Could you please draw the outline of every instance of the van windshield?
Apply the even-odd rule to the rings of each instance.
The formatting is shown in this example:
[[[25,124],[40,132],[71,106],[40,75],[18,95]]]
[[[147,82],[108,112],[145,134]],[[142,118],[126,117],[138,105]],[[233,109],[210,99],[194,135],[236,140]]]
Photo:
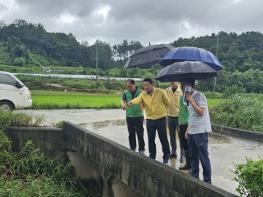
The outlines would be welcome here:
[[[24,84],[18,79],[14,76],[10,74],[2,73],[0,73],[0,84],[3,84],[15,86],[15,87],[20,88],[24,87]]]

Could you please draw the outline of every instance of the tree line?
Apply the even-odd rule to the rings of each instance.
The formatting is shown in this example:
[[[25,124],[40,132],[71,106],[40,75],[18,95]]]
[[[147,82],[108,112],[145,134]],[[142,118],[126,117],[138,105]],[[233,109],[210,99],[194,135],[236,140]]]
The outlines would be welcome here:
[[[98,48],[99,64],[101,68],[111,68],[123,63],[135,50],[142,47],[142,44],[138,41],[131,41],[123,40],[123,43],[114,45],[112,48],[109,43],[99,40],[92,44],[91,44],[86,41],[79,43],[73,34],[57,33],[48,33],[42,25],[29,23],[24,20],[17,20],[8,25],[3,23],[0,24],[0,42],[4,43],[5,48],[1,51],[8,51],[9,61],[3,63],[19,65],[28,64],[37,64],[41,65],[45,64],[50,65],[78,66],[93,67],[95,66],[95,56],[96,48]]]

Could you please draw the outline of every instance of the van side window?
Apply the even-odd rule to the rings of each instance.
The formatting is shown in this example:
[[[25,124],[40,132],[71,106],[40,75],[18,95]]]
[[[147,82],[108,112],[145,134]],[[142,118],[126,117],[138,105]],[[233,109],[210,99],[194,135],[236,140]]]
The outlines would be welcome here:
[[[1,74],[0,72],[0,84],[5,84],[15,86],[15,84],[16,80],[11,76],[6,74]]]

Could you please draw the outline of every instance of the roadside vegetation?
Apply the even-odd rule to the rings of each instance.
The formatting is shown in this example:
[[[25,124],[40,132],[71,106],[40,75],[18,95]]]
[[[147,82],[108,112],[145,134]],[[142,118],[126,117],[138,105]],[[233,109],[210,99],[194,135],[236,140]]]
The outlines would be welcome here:
[[[212,122],[215,124],[223,125],[231,127],[244,129],[246,130],[259,131],[263,132],[263,102],[262,104],[263,94],[236,94],[224,99],[220,99],[216,105],[210,109]]]
[[[75,91],[97,92],[105,93],[122,91],[125,87],[125,82],[123,81],[111,80],[101,80],[97,82],[95,80],[81,79],[69,79],[71,78],[64,79],[56,78],[44,77],[22,76],[18,75],[19,79],[28,87],[32,90],[65,90],[65,89],[69,90],[73,89]]]
[[[37,127],[43,124],[44,120],[45,120],[43,116],[35,116],[33,117],[29,115],[22,113],[16,113],[6,112],[0,111],[0,131],[4,131],[5,129],[6,128],[11,126],[16,127]],[[1,142],[0,145],[1,147]]]
[[[237,191],[239,192],[240,196],[245,197],[259,197],[263,196],[263,179],[262,181],[263,173],[263,158],[258,158],[260,159],[256,160],[247,159],[246,163],[236,165],[235,174],[236,175],[235,179],[238,183]]]
[[[41,118],[37,118],[22,114],[4,112],[0,112],[0,189],[0,196],[21,196],[32,197],[36,196],[45,197],[63,197],[100,196],[100,195],[97,189],[91,185],[83,184],[72,174],[72,167],[68,162],[62,163],[54,158],[45,156],[44,153],[37,149],[31,141],[26,142],[23,147],[19,152],[13,152],[11,148],[11,142],[3,131],[4,131],[6,127],[13,126],[39,126]]]
[[[31,90],[66,90],[64,89],[76,91],[105,93],[114,92],[118,92],[122,91],[126,89],[126,85],[125,81],[115,80],[100,80],[97,82],[96,80],[82,79],[60,78],[56,78],[36,76],[30,76],[18,75],[18,78]],[[160,87],[164,89],[168,87],[170,83],[158,83]],[[142,81],[135,82],[138,87],[142,88]]]
[[[35,196],[46,197],[56,196],[66,197],[77,196],[75,197],[87,196],[91,196],[92,191],[80,183],[76,178],[71,175],[71,166],[68,164],[61,164],[58,160],[47,157],[29,141],[25,144],[21,151],[17,153],[11,152],[11,144],[10,142],[3,132],[0,132],[0,142],[1,146],[0,151],[0,188],[0,196],[26,196],[31,197]]]

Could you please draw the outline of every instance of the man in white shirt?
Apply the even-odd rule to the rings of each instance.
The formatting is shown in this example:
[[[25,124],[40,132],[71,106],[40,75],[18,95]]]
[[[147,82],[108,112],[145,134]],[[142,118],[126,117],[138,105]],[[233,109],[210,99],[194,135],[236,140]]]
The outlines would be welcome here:
[[[203,177],[205,182],[211,183],[211,167],[208,150],[208,133],[212,131],[211,125],[208,108],[207,100],[205,96],[200,92],[196,91],[194,88],[194,80],[188,80],[182,80],[182,87],[185,93],[186,100],[189,102],[188,110],[189,112],[188,129],[185,136],[189,141],[189,147],[191,162],[191,168],[192,170],[191,175],[194,177],[199,178],[199,162],[200,160],[203,170]]]

